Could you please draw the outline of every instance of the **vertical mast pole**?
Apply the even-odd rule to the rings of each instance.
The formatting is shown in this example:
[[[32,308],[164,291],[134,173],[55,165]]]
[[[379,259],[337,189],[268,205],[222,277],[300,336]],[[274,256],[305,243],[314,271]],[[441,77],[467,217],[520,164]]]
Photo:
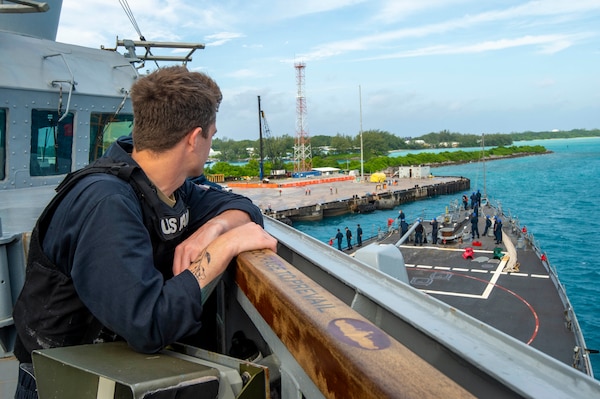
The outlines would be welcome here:
[[[361,161],[360,159],[361,165],[361,183],[364,182],[364,170],[363,149],[363,137],[362,116],[362,100],[361,91],[361,87],[359,84],[359,101],[360,123],[360,141]]]
[[[262,130],[261,115],[261,105],[260,96],[256,96],[258,97],[258,110],[259,132],[259,154],[260,158],[259,165],[259,176],[260,182],[262,182],[264,177],[263,144]]]

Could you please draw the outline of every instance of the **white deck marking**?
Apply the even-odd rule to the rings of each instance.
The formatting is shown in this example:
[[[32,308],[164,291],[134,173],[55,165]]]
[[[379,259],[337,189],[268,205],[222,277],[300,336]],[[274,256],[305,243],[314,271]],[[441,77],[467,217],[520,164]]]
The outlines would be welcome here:
[[[433,266],[425,265],[413,265],[413,267],[427,269],[431,269],[435,268]]]
[[[493,274],[492,277],[488,283],[482,295],[482,298],[487,299],[491,293],[491,292],[499,278],[502,271],[506,265],[507,261],[507,257],[504,257]]]
[[[551,276],[547,275],[532,274],[529,276],[537,278],[549,279],[549,277]]]
[[[477,294],[470,294],[454,292],[446,291],[423,290],[422,290],[420,291],[430,294],[436,294],[450,296],[462,297],[469,298],[478,299],[482,299],[482,296]]]
[[[423,292],[430,294],[434,294],[479,299],[488,299],[497,282],[501,275],[507,276],[508,275],[519,277],[527,277],[548,279],[549,275],[545,275],[521,273],[512,273],[502,272],[508,261],[503,258],[498,264],[495,270],[477,269],[473,268],[469,269],[462,267],[453,267],[437,266],[414,264],[405,264],[406,267],[421,269],[431,269],[445,271],[467,272],[485,274],[491,273],[492,277],[487,283],[485,288],[481,294],[470,294],[457,292],[420,289]],[[445,251],[464,252],[464,249],[456,249],[427,246],[423,248]],[[493,253],[493,251],[487,250],[474,250],[474,253]],[[404,246],[408,248],[412,248],[412,246]]]

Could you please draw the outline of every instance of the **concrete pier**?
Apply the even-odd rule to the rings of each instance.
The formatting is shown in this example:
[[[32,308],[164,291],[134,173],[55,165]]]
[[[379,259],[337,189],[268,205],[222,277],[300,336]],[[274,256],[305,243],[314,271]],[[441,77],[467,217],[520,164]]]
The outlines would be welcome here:
[[[390,209],[401,204],[442,194],[450,194],[470,190],[470,180],[463,177],[431,177],[419,179],[409,178],[392,179],[387,183],[360,182],[351,177],[343,175],[335,176],[307,179],[282,179],[265,184],[257,183],[235,183],[229,184],[233,191],[248,197],[267,214],[284,221],[291,220],[319,220],[324,217],[335,216],[353,212],[370,212],[376,209]]]

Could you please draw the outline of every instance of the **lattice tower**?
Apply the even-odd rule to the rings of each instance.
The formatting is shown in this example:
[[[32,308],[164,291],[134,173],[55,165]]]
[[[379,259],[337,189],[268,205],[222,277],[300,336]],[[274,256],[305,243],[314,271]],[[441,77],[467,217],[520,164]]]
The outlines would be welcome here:
[[[304,90],[305,65],[302,61],[294,65],[296,69],[297,92],[296,111],[296,134],[294,150],[294,172],[312,171],[312,155],[309,135],[306,129],[306,114],[307,116],[306,100]]]

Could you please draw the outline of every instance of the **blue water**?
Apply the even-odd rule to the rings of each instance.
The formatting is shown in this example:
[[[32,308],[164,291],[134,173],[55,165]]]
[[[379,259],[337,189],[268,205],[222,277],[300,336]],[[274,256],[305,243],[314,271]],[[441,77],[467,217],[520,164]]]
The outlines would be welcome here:
[[[544,145],[552,154],[485,162],[485,185],[488,196],[492,201],[500,201],[505,211],[509,210],[531,232],[557,272],[576,314],[585,339],[587,348],[600,350],[600,267],[595,240],[600,238],[600,209],[596,201],[600,198],[600,137],[577,139],[540,140],[515,143],[526,145]],[[296,222],[294,227],[324,242],[328,242],[338,228],[342,229],[346,226],[355,231],[357,224],[361,224],[365,236],[376,236],[378,229],[386,229],[387,218],[396,218],[400,207],[405,213],[409,222],[418,217],[430,219],[440,214],[451,201],[460,199],[463,193],[400,205],[395,210],[379,211],[369,214],[355,214],[325,219],[319,222]],[[434,175],[451,176],[464,176],[471,179],[471,191],[485,188],[482,163],[472,163],[431,169]],[[591,359],[595,378],[600,380],[600,354],[591,354]]]

